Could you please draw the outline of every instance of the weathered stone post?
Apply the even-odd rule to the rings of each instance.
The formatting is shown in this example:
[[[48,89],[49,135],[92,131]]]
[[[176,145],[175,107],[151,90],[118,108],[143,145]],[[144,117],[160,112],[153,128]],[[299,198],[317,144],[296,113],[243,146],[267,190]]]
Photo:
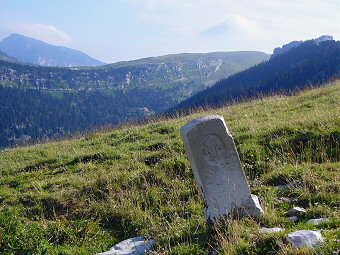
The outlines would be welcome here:
[[[223,117],[219,116],[208,116],[203,118],[197,119],[192,121],[181,128],[181,136],[187,153],[201,194],[205,204],[206,216],[208,220],[213,222],[220,217],[251,216],[260,216],[263,212],[256,196],[251,195],[232,136],[228,130]]]

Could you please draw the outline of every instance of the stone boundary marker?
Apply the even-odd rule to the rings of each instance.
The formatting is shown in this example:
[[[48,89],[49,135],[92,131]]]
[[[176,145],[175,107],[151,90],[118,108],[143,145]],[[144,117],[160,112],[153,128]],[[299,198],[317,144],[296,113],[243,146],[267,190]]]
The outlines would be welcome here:
[[[195,178],[205,205],[206,217],[208,221],[212,222],[221,217],[228,217],[259,216],[263,214],[263,210],[259,204],[257,197],[251,194],[234,142],[222,116],[207,116],[207,117],[196,119],[187,124],[180,129],[183,143],[191,163]]]

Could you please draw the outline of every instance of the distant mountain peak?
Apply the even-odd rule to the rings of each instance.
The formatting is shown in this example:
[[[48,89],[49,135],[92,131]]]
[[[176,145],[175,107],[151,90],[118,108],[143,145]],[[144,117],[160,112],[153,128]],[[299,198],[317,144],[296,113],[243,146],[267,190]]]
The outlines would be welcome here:
[[[9,56],[23,62],[27,63],[40,65],[47,66],[59,66],[63,67],[80,66],[96,66],[103,65],[104,63],[91,57],[85,53],[80,51],[65,47],[52,45],[42,41],[22,35],[14,33],[3,39],[0,43],[0,50],[7,54]]]
[[[47,45],[51,46],[60,47],[60,46],[50,44],[45,42],[38,39],[33,38],[23,35],[15,33],[12,33],[12,34],[2,40],[4,41],[8,40],[11,41],[15,40],[17,41],[21,40],[19,41],[31,42],[38,43],[43,45]]]
[[[326,41],[333,40],[333,36],[329,35],[323,35],[313,40],[316,41],[314,42],[318,43]]]
[[[278,55],[282,54],[291,50],[292,49],[297,47],[301,45],[304,41],[293,41],[287,44],[285,44],[281,47],[278,47],[274,49],[273,54],[272,56],[274,57]],[[325,41],[333,40],[333,36],[327,35],[323,35],[315,39],[312,40],[316,43],[317,44],[318,44]]]

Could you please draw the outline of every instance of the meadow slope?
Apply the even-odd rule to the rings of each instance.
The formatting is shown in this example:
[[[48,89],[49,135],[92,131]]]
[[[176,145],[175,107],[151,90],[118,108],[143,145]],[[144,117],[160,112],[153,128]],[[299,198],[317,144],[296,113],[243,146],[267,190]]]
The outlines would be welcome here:
[[[77,139],[0,151],[0,254],[92,254],[106,250],[119,241],[139,234],[157,239],[155,254],[207,254],[215,249],[221,254],[338,254],[340,234],[340,184],[340,81],[320,88],[311,89],[290,97],[276,96],[233,105],[222,108],[198,112],[186,117],[154,121],[144,125],[124,127],[106,132],[93,133]],[[206,223],[201,199],[179,133],[179,128],[192,119],[209,114],[223,115],[234,137],[252,192],[259,196],[265,214],[263,218],[235,220],[220,222],[214,231]],[[326,239],[325,245],[314,250],[295,250],[285,238],[288,232],[300,229],[320,229]],[[284,213],[294,205],[306,208],[307,214],[296,223],[289,222]],[[285,232],[277,234],[262,234],[259,228],[263,227],[285,227]],[[331,221],[317,226],[308,225],[307,220],[315,217],[327,217]],[[274,186],[289,183],[292,188],[280,190]]]

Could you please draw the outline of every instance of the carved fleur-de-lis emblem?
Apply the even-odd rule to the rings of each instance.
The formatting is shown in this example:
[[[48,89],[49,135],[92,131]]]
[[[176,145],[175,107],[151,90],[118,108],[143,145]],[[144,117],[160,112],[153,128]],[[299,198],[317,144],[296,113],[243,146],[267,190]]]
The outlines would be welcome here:
[[[205,161],[210,165],[217,166],[221,166],[226,164],[226,160],[227,154],[222,139],[218,136],[214,134],[210,134],[206,136],[205,137],[203,143],[202,151],[204,156]]]

